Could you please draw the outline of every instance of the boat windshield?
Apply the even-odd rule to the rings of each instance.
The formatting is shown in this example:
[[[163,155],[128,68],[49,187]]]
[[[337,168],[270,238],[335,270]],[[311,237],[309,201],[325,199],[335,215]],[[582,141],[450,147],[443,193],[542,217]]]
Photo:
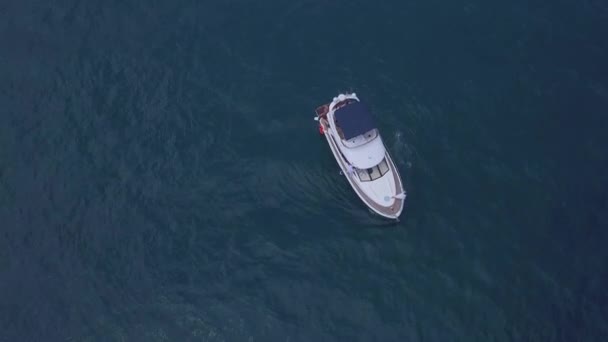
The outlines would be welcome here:
[[[377,165],[367,169],[357,169],[357,175],[361,181],[372,181],[380,178],[387,173],[389,169],[388,164],[385,157],[381,162]]]

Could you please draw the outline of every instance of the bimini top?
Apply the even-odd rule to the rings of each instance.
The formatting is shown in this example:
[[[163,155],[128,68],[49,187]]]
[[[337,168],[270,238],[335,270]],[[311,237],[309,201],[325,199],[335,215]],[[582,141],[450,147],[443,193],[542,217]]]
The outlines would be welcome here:
[[[344,139],[347,140],[365,133],[377,127],[372,116],[371,112],[367,106],[361,102],[355,101],[336,110],[334,114],[338,125],[340,126],[344,135]]]

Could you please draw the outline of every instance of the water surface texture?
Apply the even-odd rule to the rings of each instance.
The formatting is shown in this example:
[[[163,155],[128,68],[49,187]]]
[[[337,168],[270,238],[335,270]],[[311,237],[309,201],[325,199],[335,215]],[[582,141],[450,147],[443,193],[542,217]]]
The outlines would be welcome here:
[[[608,341],[608,8],[603,0],[523,1],[337,1],[217,0],[199,1],[0,1],[0,342],[57,341]],[[400,222],[391,226],[369,213],[346,182],[313,120],[314,108],[345,90],[353,90],[372,105],[383,136],[408,189],[408,204]]]

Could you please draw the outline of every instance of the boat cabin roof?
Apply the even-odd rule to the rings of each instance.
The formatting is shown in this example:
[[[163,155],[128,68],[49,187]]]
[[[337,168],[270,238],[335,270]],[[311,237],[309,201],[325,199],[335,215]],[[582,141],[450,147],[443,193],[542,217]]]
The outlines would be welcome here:
[[[369,109],[364,103],[356,101],[337,109],[334,113],[334,115],[336,122],[340,127],[344,135],[346,141],[370,131],[377,127]]]

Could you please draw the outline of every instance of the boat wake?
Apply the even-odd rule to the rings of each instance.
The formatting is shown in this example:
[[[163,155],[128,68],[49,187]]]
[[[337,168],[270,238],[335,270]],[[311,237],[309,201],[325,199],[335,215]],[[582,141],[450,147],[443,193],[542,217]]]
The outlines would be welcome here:
[[[275,160],[250,160],[243,165],[242,172],[246,175],[243,183],[247,184],[249,199],[258,210],[267,209],[278,210],[291,216],[306,217],[325,215],[324,221],[336,221],[353,220],[359,223],[375,225],[384,223],[386,221],[369,214],[359,203],[356,197],[352,192],[346,180],[340,173],[338,166],[299,164]],[[328,212],[333,214],[327,216]]]
[[[402,131],[395,131],[393,138],[393,142],[391,148],[394,152],[393,158],[398,165],[405,167],[404,171],[412,167],[411,158],[414,153],[414,149],[406,142]]]

